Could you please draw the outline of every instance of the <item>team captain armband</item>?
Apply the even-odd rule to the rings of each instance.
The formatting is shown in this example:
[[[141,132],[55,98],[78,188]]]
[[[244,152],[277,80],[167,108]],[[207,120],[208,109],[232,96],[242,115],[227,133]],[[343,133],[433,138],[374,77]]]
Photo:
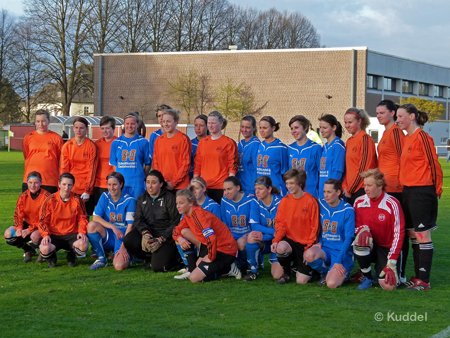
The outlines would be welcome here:
[[[206,228],[202,231],[202,232],[205,238],[207,238],[213,235],[215,235],[215,234],[212,228],[210,227]]]

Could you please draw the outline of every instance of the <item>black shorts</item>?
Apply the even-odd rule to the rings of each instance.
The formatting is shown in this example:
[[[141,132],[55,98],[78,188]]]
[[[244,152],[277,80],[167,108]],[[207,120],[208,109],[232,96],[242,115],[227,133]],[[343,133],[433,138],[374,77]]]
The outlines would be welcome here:
[[[382,271],[386,266],[388,261],[388,257],[390,250],[390,248],[380,246],[375,243],[374,243],[373,247],[370,253],[371,262],[376,264],[375,265],[375,271],[377,276],[379,276]],[[397,264],[397,273],[400,277],[401,264]],[[401,262],[401,258],[399,256],[399,263]]]
[[[206,277],[216,274],[220,275],[228,273],[230,271],[231,265],[237,257],[230,255],[217,251],[216,254],[216,258],[212,263],[207,263],[202,261],[197,267],[204,273]],[[208,255],[208,251],[206,246],[202,244],[199,251],[199,257],[204,257]]]
[[[97,204],[100,198],[103,193],[108,191],[108,189],[107,188],[95,187],[94,186],[93,194],[92,198],[93,196],[94,209]]]
[[[435,186],[428,186],[406,187],[405,185],[402,196],[403,200],[402,206],[404,210],[405,220],[406,225],[405,230],[413,230],[418,233],[436,229],[437,227],[436,223],[438,210],[438,199],[436,193]]]
[[[55,252],[59,251],[61,249],[69,251],[73,250],[73,245],[78,239],[77,240],[78,233],[74,233],[72,234],[63,235],[59,236],[55,235],[50,235],[51,241],[51,245],[52,243],[55,247]]]
[[[301,274],[311,277],[313,272],[312,268],[308,265],[306,265],[306,261],[305,263],[303,256],[305,251],[305,245],[302,244],[294,241],[289,238],[285,237],[279,242],[283,241],[287,242],[291,247],[292,251],[290,257],[293,261],[292,270]]]

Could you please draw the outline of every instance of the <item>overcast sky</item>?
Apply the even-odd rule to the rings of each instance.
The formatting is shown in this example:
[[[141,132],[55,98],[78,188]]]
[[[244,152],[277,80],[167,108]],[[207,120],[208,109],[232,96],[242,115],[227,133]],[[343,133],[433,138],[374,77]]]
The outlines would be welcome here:
[[[444,0],[349,0],[228,0],[232,3],[264,10],[274,7],[281,11],[298,11],[311,20],[321,37],[321,45],[328,47],[343,47],[366,46],[371,50],[435,64],[450,67],[450,1]],[[0,0],[0,7],[18,15],[22,15],[22,5],[20,0]]]

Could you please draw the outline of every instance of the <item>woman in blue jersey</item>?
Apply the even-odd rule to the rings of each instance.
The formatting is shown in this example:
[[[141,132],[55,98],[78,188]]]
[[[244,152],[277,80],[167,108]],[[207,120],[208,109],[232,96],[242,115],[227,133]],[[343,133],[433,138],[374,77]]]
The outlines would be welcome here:
[[[192,139],[191,140],[192,147],[191,160],[192,167],[189,173],[189,176],[192,180],[195,163],[195,156],[197,149],[199,141],[204,138],[208,135],[207,124],[208,117],[204,114],[200,114],[195,118],[194,123],[194,131],[196,135],[196,137]]]
[[[241,271],[246,272],[248,266],[246,249],[247,237],[251,230],[250,220],[251,208],[256,207],[256,202],[253,197],[245,194],[241,189],[241,182],[236,177],[230,176],[223,182],[224,196],[221,202],[221,220],[227,225],[238,245],[238,262],[241,268]]]
[[[245,116],[241,122],[240,130],[244,139],[240,141],[238,145],[239,161],[238,172],[236,176],[242,183],[242,190],[247,194],[254,194],[254,187],[253,183],[257,177],[254,164],[254,160],[257,156],[258,150],[260,143],[259,139],[256,136],[256,119],[252,116]]]
[[[281,124],[276,122],[272,116],[264,116],[259,123],[259,133],[264,140],[260,143],[257,156],[255,160],[255,164],[257,176],[268,176],[272,179],[273,185],[279,189],[282,196],[287,194],[286,186],[283,180],[283,175],[289,168],[289,159],[287,146],[278,139],[273,136],[274,132],[278,131]]]
[[[266,176],[261,176],[255,180],[255,192],[257,199],[257,207],[251,209],[250,222],[252,230],[248,235],[246,248],[248,260],[250,267],[250,271],[243,279],[247,281],[251,281],[257,279],[258,275],[258,262],[261,256],[267,253],[270,253],[271,272],[273,277],[278,280],[284,272],[279,262],[278,262],[276,253],[271,253],[271,246],[275,231],[275,220],[276,214],[281,197],[277,188],[273,186],[270,177]]]
[[[331,178],[342,181],[345,171],[345,158],[346,152],[345,143],[341,140],[342,134],[342,127],[336,117],[330,114],[326,114],[319,118],[320,124],[320,131],[323,138],[327,140],[324,144],[322,150],[322,154],[320,162],[319,179],[319,197],[324,198],[323,188],[326,181]]]
[[[322,150],[321,146],[307,137],[308,130],[311,122],[301,115],[296,115],[290,120],[289,124],[292,135],[296,141],[288,146],[289,162],[289,167],[292,169],[301,169],[306,171],[307,175],[305,190],[315,197],[318,198],[319,173]]]
[[[305,252],[304,257],[310,267],[317,271],[321,274],[321,279],[318,285],[326,285],[330,288],[337,288],[345,281],[354,265],[353,257],[352,242],[354,238],[355,228],[355,212],[352,206],[340,199],[342,192],[342,185],[341,181],[334,179],[328,179],[324,185],[324,199],[319,199],[321,224],[321,232],[319,238],[319,243],[315,244]]]
[[[122,192],[125,182],[123,175],[117,172],[111,172],[107,177],[108,191],[102,194],[94,211],[93,219],[88,225],[88,231],[87,235],[92,246],[93,252],[97,255],[98,259],[91,265],[90,269],[98,269],[107,266],[107,258],[104,251],[114,251],[114,257],[113,264],[116,270],[121,270],[126,269],[129,265],[130,257],[123,244],[123,237],[132,229],[136,207],[136,200],[131,196]]]

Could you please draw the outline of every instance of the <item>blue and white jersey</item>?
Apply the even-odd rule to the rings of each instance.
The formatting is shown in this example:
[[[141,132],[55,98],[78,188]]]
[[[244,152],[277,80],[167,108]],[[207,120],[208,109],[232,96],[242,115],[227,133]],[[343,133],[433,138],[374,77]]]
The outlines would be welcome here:
[[[239,202],[235,202],[225,197],[222,198],[220,207],[221,209],[221,220],[227,225],[231,232],[233,236],[236,240],[240,238],[251,231],[250,218],[251,208],[256,206],[256,202],[254,198],[248,195],[244,194],[244,195]]]
[[[355,235],[355,212],[352,206],[341,199],[339,205],[333,208],[329,206],[325,199],[319,199],[321,224],[321,232],[319,238],[319,242],[322,246],[334,251],[339,252],[338,257],[338,263],[342,264],[345,256],[353,256],[353,251],[351,245]]]
[[[220,219],[221,219],[221,209],[219,204],[209,197],[207,195],[206,198],[202,205],[200,205],[203,209],[212,213]]]
[[[118,201],[114,202],[109,192],[104,192],[101,196],[96,206],[93,214],[102,218],[108,222],[114,224],[117,228],[122,229],[126,229],[128,225],[133,223],[134,219],[134,215],[136,210],[136,200],[131,196],[127,194],[122,193],[122,195]]]
[[[287,192],[286,186],[282,178],[284,174],[289,168],[289,162],[288,147],[278,139],[276,139],[271,143],[261,142],[258,148],[258,153],[254,164],[257,170],[257,177],[265,175],[270,177],[273,185],[277,187],[280,191],[282,196],[286,196]]]
[[[165,133],[164,132],[162,129],[161,129],[159,129],[153,132],[152,133],[149,138],[149,150],[150,164],[151,164],[153,157],[154,148],[154,144],[156,140],[156,138]]]
[[[254,194],[254,183],[257,177],[255,168],[254,164],[258,154],[258,149],[261,142],[255,135],[249,141],[245,142],[245,139],[240,141],[238,145],[239,160],[238,171],[236,177],[240,180],[242,185],[242,189],[245,194]]]
[[[300,146],[295,142],[288,146],[289,162],[289,167],[293,169],[301,169],[306,171],[307,175],[306,185],[304,190],[308,192],[312,195],[317,198],[318,197],[319,175],[319,171],[322,151],[322,147],[318,144],[308,139],[304,145]]]
[[[331,178],[343,181],[342,180],[345,172],[345,165],[346,149],[345,144],[339,137],[335,137],[335,138],[329,145],[327,141],[322,148],[322,153],[320,162],[319,179],[319,197],[322,198],[324,197],[323,190],[325,181]]]
[[[123,135],[113,141],[111,145],[109,165],[116,166],[116,171],[121,173],[125,179],[125,187],[129,187],[137,191],[141,191],[141,195],[145,190],[145,185],[144,178],[145,180],[144,165],[150,165],[148,141],[137,133],[133,138],[128,138]]]
[[[192,148],[191,155],[191,168],[189,172],[189,177],[192,179],[195,166],[195,157],[199,141],[196,136],[195,138],[191,139]]]
[[[261,200],[256,200],[257,207],[251,209],[250,223],[253,231],[258,231],[262,233],[263,237],[262,241],[268,241],[274,239],[275,229],[275,220],[278,207],[282,197],[278,195],[272,194],[272,201],[270,206],[266,206]]]

